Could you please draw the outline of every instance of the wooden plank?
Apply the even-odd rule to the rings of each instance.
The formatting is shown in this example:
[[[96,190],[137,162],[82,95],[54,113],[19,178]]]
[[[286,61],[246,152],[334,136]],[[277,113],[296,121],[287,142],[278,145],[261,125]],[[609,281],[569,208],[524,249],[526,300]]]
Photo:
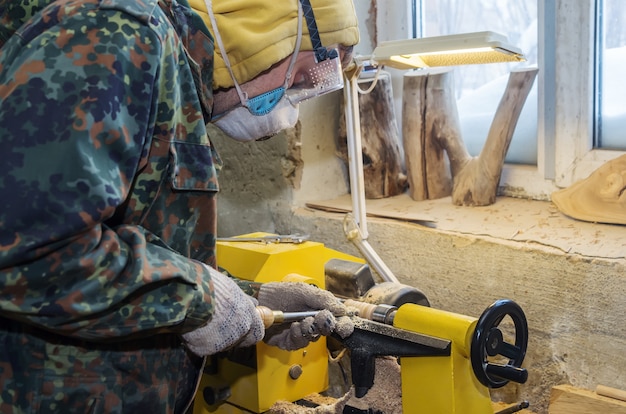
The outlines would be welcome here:
[[[626,402],[611,398],[599,395],[592,391],[567,385],[559,385],[552,388],[548,414],[604,414],[608,413],[615,414],[626,414]]]
[[[434,223],[433,217],[423,211],[420,205],[415,203],[406,193],[398,196],[380,199],[370,199],[366,200],[366,208],[368,216],[401,219],[399,220],[430,223]],[[333,212],[347,212],[352,211],[352,201],[350,195],[345,195],[333,200],[306,202],[307,207]],[[446,204],[450,204],[449,199]]]

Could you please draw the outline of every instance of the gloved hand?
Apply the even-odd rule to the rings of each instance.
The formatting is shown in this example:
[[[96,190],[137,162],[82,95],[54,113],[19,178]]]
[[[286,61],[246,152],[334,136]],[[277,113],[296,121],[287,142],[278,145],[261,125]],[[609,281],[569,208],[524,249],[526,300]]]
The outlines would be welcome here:
[[[255,308],[256,304],[254,299],[243,292],[235,282],[221,273],[207,266],[211,274],[215,295],[215,306],[212,319],[205,325],[195,330],[182,335],[188,348],[197,355],[202,356],[212,355],[236,345],[243,347],[253,345],[264,337],[264,329],[263,322]]]
[[[307,346],[310,342],[318,340],[321,335],[327,336],[335,331],[344,338],[350,335],[354,328],[352,320],[347,316],[347,310],[341,301],[329,292],[310,284],[295,282],[271,282],[261,285],[258,296],[259,305],[265,306],[273,310],[279,310],[285,312],[313,311],[320,310],[318,314],[290,324],[275,325],[267,329],[264,340],[268,344],[287,350],[295,350]]]

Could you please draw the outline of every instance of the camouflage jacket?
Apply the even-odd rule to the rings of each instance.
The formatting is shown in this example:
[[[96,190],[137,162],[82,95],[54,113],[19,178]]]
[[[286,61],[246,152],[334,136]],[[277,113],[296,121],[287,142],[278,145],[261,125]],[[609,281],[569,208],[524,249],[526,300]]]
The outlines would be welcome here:
[[[91,340],[191,330],[211,318],[213,296],[209,274],[199,261],[214,265],[215,227],[216,157],[204,127],[212,106],[211,88],[213,44],[205,26],[186,5],[186,1],[69,0],[1,1],[0,6],[0,144],[0,200],[0,315],[70,337]]]
[[[218,160],[204,128],[212,107],[213,42],[203,22],[189,8],[186,0],[0,0],[0,223],[0,412],[133,412],[170,413],[184,408],[193,392],[202,365],[181,346],[179,334],[194,329],[211,318],[214,298],[209,272],[200,262],[215,266],[216,201]]]

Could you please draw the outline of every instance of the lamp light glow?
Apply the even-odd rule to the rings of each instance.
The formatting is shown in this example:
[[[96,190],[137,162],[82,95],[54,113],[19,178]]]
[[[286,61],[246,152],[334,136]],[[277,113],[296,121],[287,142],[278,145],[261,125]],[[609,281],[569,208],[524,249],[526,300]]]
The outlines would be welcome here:
[[[371,59],[379,65],[386,65],[399,69],[406,69],[441,66],[447,66],[504,62],[521,62],[526,61],[520,49],[508,44],[507,37],[494,32],[487,31],[481,32],[402,40],[383,42],[374,49]]]

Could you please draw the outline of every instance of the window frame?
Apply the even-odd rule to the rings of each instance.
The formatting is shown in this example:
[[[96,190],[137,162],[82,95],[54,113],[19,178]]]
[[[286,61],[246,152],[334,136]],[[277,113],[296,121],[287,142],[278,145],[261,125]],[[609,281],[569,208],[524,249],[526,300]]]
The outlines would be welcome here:
[[[595,114],[594,110],[595,64],[595,12],[596,0],[538,0],[538,65],[540,69],[537,77],[538,97],[538,119],[537,134],[538,144],[537,165],[522,165],[504,164],[500,185],[500,194],[509,196],[528,197],[541,200],[549,200],[552,192],[585,178],[604,163],[625,153],[624,151],[593,149]],[[379,0],[377,4],[375,41],[370,42],[407,38],[411,36],[412,31],[421,29],[412,21],[412,0]],[[397,102],[401,95],[401,82],[402,72],[398,71],[394,75],[400,79],[393,82]],[[362,38],[367,35],[362,28]]]

